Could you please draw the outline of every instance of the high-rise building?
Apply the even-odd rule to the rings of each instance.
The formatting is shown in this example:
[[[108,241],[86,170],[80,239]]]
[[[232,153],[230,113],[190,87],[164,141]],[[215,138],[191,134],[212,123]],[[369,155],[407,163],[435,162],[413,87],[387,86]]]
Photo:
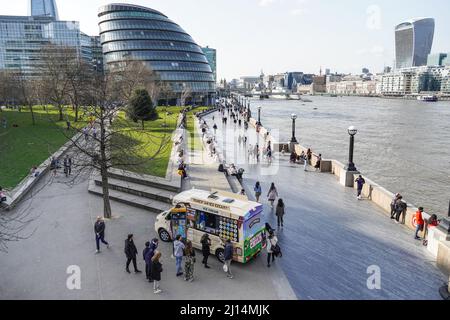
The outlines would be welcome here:
[[[29,14],[32,16],[42,16],[51,17],[55,19],[55,20],[59,20],[58,12],[55,0],[29,0]]]
[[[217,50],[212,48],[209,48],[209,46],[205,47],[202,47],[202,50],[206,57],[209,63],[211,68],[214,75],[214,79],[217,84]]]
[[[103,57],[102,48],[99,36],[90,36],[82,32],[81,33],[80,43],[81,47],[81,58],[89,65],[91,65],[92,69],[101,73],[103,72]]]
[[[100,34],[104,57],[104,65],[107,70],[112,71],[123,68],[129,61],[141,61],[158,74],[161,81],[169,85],[173,94],[172,98],[178,100],[182,96],[190,95],[182,100],[192,100],[201,103],[211,103],[215,94],[215,83],[214,76],[209,63],[202,50],[188,33],[162,13],[152,9],[140,6],[127,4],[111,4],[100,7],[98,15]]]
[[[35,75],[37,71],[36,68],[40,63],[42,55],[41,50],[46,46],[50,44],[67,46],[76,48],[79,53],[80,46],[80,30],[79,23],[74,21],[56,21],[53,17],[39,16],[0,16],[0,69],[20,71],[29,76]]]
[[[398,69],[419,66],[423,66],[427,64],[427,58],[431,51],[433,41],[435,24],[434,19],[430,18],[420,18],[407,21],[396,26],[395,31],[396,68]]]

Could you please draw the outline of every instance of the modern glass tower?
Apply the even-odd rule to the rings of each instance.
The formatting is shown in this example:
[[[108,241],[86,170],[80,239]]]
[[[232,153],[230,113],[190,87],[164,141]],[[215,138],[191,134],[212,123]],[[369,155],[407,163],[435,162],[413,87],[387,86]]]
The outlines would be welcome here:
[[[395,31],[396,63],[396,68],[399,69],[426,65],[428,56],[431,51],[434,36],[435,22],[433,18],[420,18],[407,21],[396,26]]]
[[[109,71],[123,67],[128,61],[142,61],[158,74],[160,79],[171,87],[174,99],[180,99],[181,95],[189,91],[191,99],[205,103],[210,103],[215,92],[215,82],[213,73],[207,59],[202,50],[189,35],[179,26],[162,13],[152,9],[140,6],[127,4],[109,4],[100,8],[98,13],[101,42],[103,49],[105,69]]]
[[[217,53],[216,49],[211,48],[207,46],[208,47],[202,47],[203,52],[205,55],[209,63],[211,68],[214,75],[214,79],[217,84]]]
[[[56,0],[29,0],[29,11],[31,16],[42,16],[51,17],[55,19],[55,20],[59,20],[59,18],[57,8],[55,1]]]

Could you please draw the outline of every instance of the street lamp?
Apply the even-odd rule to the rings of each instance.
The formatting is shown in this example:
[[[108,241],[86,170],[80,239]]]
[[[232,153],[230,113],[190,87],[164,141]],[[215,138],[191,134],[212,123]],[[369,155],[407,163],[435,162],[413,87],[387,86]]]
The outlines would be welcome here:
[[[292,135],[291,142],[293,143],[297,143],[297,140],[295,136],[295,120],[297,119],[297,115],[293,113],[292,115],[291,113],[292,125]]]
[[[257,125],[261,126],[261,124],[262,126],[260,117],[261,111],[261,106],[259,106],[258,109],[258,118]]]
[[[250,102],[248,100],[247,109],[247,122],[250,122],[251,114],[250,106]]]
[[[347,170],[350,171],[357,171],[357,170],[353,161],[354,142],[354,137],[357,133],[358,132],[356,128],[354,126],[350,126],[348,129],[348,133],[350,136],[349,158],[348,163]]]

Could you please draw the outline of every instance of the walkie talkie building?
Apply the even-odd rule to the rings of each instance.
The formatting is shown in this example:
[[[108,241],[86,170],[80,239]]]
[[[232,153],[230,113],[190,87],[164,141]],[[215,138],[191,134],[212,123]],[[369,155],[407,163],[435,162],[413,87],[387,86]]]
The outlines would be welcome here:
[[[430,18],[420,18],[407,21],[396,26],[395,31],[396,63],[396,69],[415,67],[418,66],[423,66],[427,64],[427,58],[431,51],[433,41],[435,25],[434,19]]]
[[[101,42],[103,49],[105,69],[111,71],[115,68],[120,68],[130,61],[142,61],[158,74],[160,79],[170,85],[175,98],[179,97],[182,92],[190,92],[191,98],[196,101],[206,103],[210,102],[215,92],[215,84],[213,72],[202,50],[189,35],[179,26],[162,13],[152,9],[140,6],[127,4],[110,4],[100,8],[98,13]]]

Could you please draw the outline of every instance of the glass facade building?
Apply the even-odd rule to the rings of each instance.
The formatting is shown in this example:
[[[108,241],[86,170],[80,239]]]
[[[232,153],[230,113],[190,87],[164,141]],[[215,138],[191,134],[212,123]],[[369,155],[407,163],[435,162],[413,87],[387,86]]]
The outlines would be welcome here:
[[[103,57],[102,48],[99,36],[90,36],[82,32],[81,33],[80,37],[81,53],[81,57],[87,64],[91,65],[93,70],[103,73]]]
[[[80,48],[80,28],[78,22],[70,21],[56,21],[53,17],[37,16],[0,16],[0,69],[20,71],[27,75],[34,75],[36,71],[35,68],[39,65],[41,56],[41,50],[46,46],[50,44],[68,46],[77,48],[78,52]]]
[[[427,65],[427,58],[431,51],[434,35],[435,23],[433,18],[421,18],[419,19],[415,19],[399,24],[395,29],[396,68],[399,69]]]
[[[55,1],[56,0],[29,0],[29,15],[34,16],[42,16],[51,17],[55,19],[55,20],[59,20],[57,8]]]
[[[215,83],[217,83],[217,53],[216,49],[210,48],[207,46],[208,47],[203,47],[202,50],[206,57],[209,63],[213,73]]]
[[[115,68],[121,68],[129,61],[141,61],[158,74],[160,79],[169,84],[175,97],[179,97],[183,92],[190,92],[193,99],[205,102],[212,98],[215,92],[215,79],[209,63],[202,50],[189,35],[178,25],[163,14],[155,10],[145,7],[127,4],[110,4],[99,8],[99,19],[100,37],[103,50],[105,69],[113,72]]]

